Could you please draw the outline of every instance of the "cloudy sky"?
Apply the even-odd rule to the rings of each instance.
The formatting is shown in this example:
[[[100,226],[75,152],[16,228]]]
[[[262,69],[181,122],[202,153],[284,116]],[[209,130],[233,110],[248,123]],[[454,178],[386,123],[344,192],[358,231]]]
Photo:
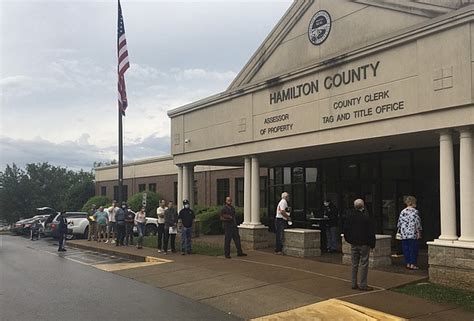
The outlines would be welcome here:
[[[109,161],[117,158],[116,45],[117,2],[113,0],[49,0],[0,0],[0,171],[13,162],[21,166],[27,163],[44,161],[75,169],[90,169],[94,161]],[[170,143],[169,139],[170,123],[165,111],[225,90],[291,4],[291,0],[271,1],[183,1],[121,0],[131,67],[126,74],[127,90],[129,105],[124,123],[124,161],[169,154]]]

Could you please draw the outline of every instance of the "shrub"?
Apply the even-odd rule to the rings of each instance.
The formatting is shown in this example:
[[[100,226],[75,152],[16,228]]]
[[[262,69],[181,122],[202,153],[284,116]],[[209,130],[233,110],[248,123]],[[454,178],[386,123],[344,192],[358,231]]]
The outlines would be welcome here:
[[[156,217],[156,210],[159,205],[159,201],[163,198],[158,194],[156,193],[151,191],[147,191],[147,199],[146,210],[147,216],[152,217]],[[130,209],[134,211],[138,211],[142,205],[143,192],[139,192],[130,197],[127,202]]]
[[[94,196],[90,198],[89,198],[85,204],[83,206],[81,210],[85,212],[89,212],[91,210],[92,204],[94,204],[98,207],[97,208],[100,206],[105,206],[111,204],[111,200],[108,197],[104,196]]]
[[[222,206],[213,206],[215,207],[203,208],[195,208],[196,216],[200,221],[201,227],[201,233],[206,235],[210,235],[223,234],[223,228],[222,223],[219,216]],[[243,208],[236,208],[236,218],[237,224],[241,224],[243,220]]]

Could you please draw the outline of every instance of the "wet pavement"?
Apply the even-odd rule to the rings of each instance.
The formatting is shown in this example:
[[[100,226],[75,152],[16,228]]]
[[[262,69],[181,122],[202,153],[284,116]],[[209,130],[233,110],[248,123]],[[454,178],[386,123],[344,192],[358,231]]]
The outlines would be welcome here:
[[[138,262],[109,254],[70,248],[64,253],[57,252],[57,243],[49,239],[33,241],[17,236],[0,235],[0,319],[20,321],[39,320],[118,320],[239,320],[239,318],[196,301],[107,271],[106,266],[120,266],[127,268],[135,266]],[[142,262],[143,265],[160,264]]]

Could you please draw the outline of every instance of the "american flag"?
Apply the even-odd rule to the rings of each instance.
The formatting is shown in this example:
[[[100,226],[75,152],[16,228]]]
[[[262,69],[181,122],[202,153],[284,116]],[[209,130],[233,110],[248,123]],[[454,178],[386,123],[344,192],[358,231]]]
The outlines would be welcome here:
[[[125,81],[124,75],[126,71],[130,66],[128,56],[127,44],[126,42],[125,31],[120,1],[118,0],[118,36],[117,40],[118,60],[118,106],[124,116],[125,116],[125,111],[128,105],[128,101],[127,101]]]

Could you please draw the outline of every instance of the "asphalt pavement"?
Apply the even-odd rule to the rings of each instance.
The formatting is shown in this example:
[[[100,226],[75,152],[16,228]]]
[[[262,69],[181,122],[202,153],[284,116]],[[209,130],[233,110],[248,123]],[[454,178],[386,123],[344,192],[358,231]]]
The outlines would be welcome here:
[[[133,264],[131,260],[107,254],[70,248],[64,253],[57,253],[57,244],[49,238],[33,242],[23,237],[4,235],[0,235],[0,320],[30,321],[72,320],[155,320],[241,320],[239,318],[199,302],[116,274],[103,271],[91,266]]]

